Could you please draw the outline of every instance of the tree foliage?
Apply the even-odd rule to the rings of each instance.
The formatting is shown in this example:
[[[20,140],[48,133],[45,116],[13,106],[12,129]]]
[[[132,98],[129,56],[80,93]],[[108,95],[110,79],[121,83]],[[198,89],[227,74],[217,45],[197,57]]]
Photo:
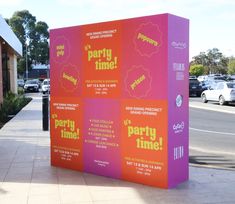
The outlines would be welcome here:
[[[7,20],[7,21],[14,32],[21,42],[23,46],[23,57],[18,59],[18,73],[22,74],[24,72],[26,64],[26,52],[27,54],[28,64],[29,70],[31,64],[34,63],[48,64],[49,58],[49,46],[48,41],[49,37],[48,26],[45,22],[39,21],[37,23],[36,17],[31,14],[28,10],[24,10],[20,11],[16,11],[11,18]]]
[[[228,74],[233,75],[235,75],[235,58],[231,57],[229,60],[228,69]]]
[[[204,74],[205,69],[203,65],[201,64],[194,64],[190,65],[190,71],[189,69],[190,75],[197,76],[197,77]]]
[[[212,48],[214,49],[211,49],[206,52],[202,52],[198,55],[194,57],[193,58],[193,62],[192,60],[191,64],[200,64],[204,66],[205,70],[205,74],[210,74],[217,73],[226,74],[227,72],[228,57],[227,59],[217,48]]]

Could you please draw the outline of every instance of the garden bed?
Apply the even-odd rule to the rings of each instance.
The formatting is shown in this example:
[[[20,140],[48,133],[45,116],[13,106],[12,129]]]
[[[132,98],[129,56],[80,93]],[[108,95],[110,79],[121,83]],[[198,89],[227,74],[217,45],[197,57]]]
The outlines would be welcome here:
[[[6,123],[16,115],[23,107],[29,103],[32,99],[30,98],[25,97],[24,94],[21,93],[17,95],[18,94],[14,94],[10,92],[4,97],[3,103],[0,106],[0,127],[1,129],[4,125]]]

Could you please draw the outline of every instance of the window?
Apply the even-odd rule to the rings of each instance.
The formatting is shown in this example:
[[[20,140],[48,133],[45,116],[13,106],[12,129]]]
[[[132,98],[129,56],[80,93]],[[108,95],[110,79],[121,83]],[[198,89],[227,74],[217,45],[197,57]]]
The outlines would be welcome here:
[[[235,83],[227,83],[227,87],[230,88],[235,88]]]

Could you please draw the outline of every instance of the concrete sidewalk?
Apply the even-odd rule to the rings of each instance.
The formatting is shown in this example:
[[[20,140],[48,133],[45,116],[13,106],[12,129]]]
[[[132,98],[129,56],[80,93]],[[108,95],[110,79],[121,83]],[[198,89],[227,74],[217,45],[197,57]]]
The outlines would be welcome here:
[[[235,204],[235,171],[220,170],[205,168],[190,167],[190,180],[180,185],[176,189],[165,190],[108,178],[54,167],[50,167],[50,140],[48,131],[42,131],[42,117],[41,108],[42,106],[40,98],[34,98],[29,104],[0,130],[0,204],[35,204],[39,203],[48,204],[130,204],[155,204],[159,203],[182,204],[197,204],[208,203],[219,204]]]

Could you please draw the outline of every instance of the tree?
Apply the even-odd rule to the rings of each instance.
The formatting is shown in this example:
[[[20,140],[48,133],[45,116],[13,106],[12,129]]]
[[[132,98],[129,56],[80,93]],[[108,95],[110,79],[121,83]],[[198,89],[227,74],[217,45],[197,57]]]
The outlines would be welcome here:
[[[224,57],[222,53],[216,48],[212,48],[214,49],[210,49],[206,52],[202,52],[197,56],[193,57],[193,62],[192,60],[191,64],[200,64],[204,66],[206,74],[218,73],[225,74],[227,73],[227,68],[228,58]]]
[[[201,64],[194,64],[190,65],[190,71],[189,69],[190,75],[197,76],[197,77],[201,75],[203,75],[203,74],[205,70],[204,66]]]
[[[18,73],[22,74],[24,72],[26,64],[26,54],[27,52],[28,66],[30,70],[30,68],[32,63],[38,63],[47,64],[49,60],[49,47],[48,42],[49,36],[48,27],[46,23],[41,21],[37,22],[36,17],[31,14],[28,10],[24,10],[20,11],[16,11],[11,18],[7,21],[14,32],[21,42],[23,46],[23,57],[18,59]]]
[[[48,64],[49,56],[49,51],[48,46],[49,48],[48,41],[49,36],[48,29],[48,25],[44,22],[38,21],[35,26],[34,35],[31,40],[31,47],[32,51],[31,54],[32,62],[36,64],[37,63]]]
[[[235,74],[235,58],[231,57],[229,60],[228,69],[228,74],[233,75]]]
[[[204,66],[207,66],[208,64],[208,58],[206,53],[204,52],[200,52],[200,54],[196,56],[193,57],[193,61],[190,63],[195,64],[200,64]]]

